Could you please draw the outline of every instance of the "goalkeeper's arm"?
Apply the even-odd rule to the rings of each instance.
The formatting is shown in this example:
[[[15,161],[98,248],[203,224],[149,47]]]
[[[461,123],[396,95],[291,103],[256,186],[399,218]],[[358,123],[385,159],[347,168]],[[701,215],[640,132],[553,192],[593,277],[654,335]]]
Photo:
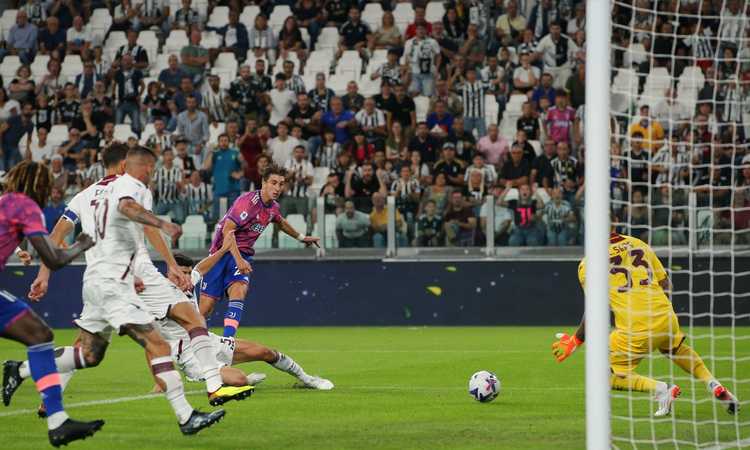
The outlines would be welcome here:
[[[584,343],[585,339],[585,313],[581,320],[581,322],[576,332],[573,336],[570,336],[566,333],[558,333],[556,336],[558,340],[552,344],[553,354],[557,361],[561,362],[568,358],[578,347]]]

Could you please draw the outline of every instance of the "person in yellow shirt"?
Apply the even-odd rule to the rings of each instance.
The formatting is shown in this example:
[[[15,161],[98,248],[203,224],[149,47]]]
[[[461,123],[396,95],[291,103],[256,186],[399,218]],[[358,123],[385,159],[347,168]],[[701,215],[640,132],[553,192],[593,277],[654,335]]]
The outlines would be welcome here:
[[[380,193],[374,193],[372,196],[373,209],[370,215],[371,226],[373,233],[373,247],[382,248],[386,246],[387,227],[388,219],[387,211],[385,204],[386,196]],[[406,239],[402,231],[404,222],[400,213],[397,209],[395,212],[396,227],[396,243],[400,246],[406,246]]]
[[[650,117],[649,105],[643,105],[640,109],[640,116],[638,122],[634,123],[629,127],[628,134],[632,139],[635,133],[642,133],[643,147],[651,152],[652,155],[664,145],[664,140],[665,134],[661,124]]]
[[[635,370],[642,359],[657,350],[670,359],[678,366],[704,383],[713,396],[724,405],[730,414],[735,414],[739,409],[739,403],[732,393],[719,383],[708,369],[699,355],[687,345],[671,303],[666,293],[671,291],[671,283],[667,273],[657,256],[647,244],[636,238],[612,232],[609,243],[609,303],[614,316],[615,326],[609,337],[611,377],[610,382],[613,389],[653,393],[659,406],[654,416],[665,416],[671,412],[672,404],[680,394],[680,387],[637,374]],[[574,335],[558,334],[558,340],[552,346],[556,359],[561,362],[573,353],[585,341],[585,318]],[[581,285],[585,286],[585,259],[579,263],[578,275]]]

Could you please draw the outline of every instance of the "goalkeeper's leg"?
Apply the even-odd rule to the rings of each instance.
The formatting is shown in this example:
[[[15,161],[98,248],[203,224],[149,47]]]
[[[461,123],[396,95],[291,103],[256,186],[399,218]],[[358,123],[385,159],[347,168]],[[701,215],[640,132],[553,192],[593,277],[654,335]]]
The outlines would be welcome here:
[[[683,341],[676,347],[668,351],[663,351],[676,365],[692,375],[697,379],[703,382],[716,399],[722,403],[730,414],[735,414],[739,409],[739,403],[735,396],[729,391],[717,380],[706,366],[702,359],[690,346],[685,343],[683,337]]]

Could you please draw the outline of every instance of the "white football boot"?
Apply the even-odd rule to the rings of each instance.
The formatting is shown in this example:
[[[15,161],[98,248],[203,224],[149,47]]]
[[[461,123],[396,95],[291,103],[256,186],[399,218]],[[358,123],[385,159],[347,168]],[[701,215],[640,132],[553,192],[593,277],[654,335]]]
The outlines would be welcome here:
[[[266,374],[262,373],[251,373],[246,376],[246,377],[248,385],[253,386],[257,386],[257,385],[262,383],[267,378]]]
[[[334,384],[329,380],[316,376],[308,376],[299,380],[304,384],[300,387],[319,390],[331,390],[334,388]]]
[[[674,401],[681,393],[680,387],[676,385],[667,386],[667,389],[663,390],[657,388],[655,399],[659,404],[659,409],[654,413],[654,417],[661,417],[669,415],[672,409],[672,405]]]

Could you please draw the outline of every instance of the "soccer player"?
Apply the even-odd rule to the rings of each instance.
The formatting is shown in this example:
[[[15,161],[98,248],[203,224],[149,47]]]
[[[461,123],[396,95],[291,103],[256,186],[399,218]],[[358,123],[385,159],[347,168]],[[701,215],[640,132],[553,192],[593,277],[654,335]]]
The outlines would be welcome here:
[[[83,311],[75,322],[81,330],[79,347],[64,347],[57,358],[58,368],[64,372],[95,366],[103,359],[113,330],[117,330],[121,335],[126,334],[143,346],[150,358],[152,373],[165,390],[166,396],[176,415],[183,434],[194,434],[220,420],[225,415],[223,410],[205,413],[194,410],[186,400],[182,383],[170,357],[170,349],[154,325],[154,318],[142,307],[143,303],[135,291],[133,273],[137,255],[143,245],[144,225],[155,227],[174,237],[180,232],[179,226],[161,220],[149,211],[152,202],[151,193],[147,186],[155,167],[156,157],[148,148],[137,147],[128,151],[125,165],[126,174],[118,178],[113,177],[104,185],[104,189],[86,203],[95,208],[79,216],[83,230],[93,230],[97,237],[97,244],[87,255],[87,264],[83,285]],[[24,369],[20,365],[19,374]]]
[[[229,299],[228,307],[224,317],[224,337],[231,337],[235,335],[241,319],[249,283],[249,275],[252,270],[251,264],[254,253],[253,244],[271,222],[278,224],[280,230],[302,242],[307,246],[313,245],[318,246],[319,237],[306,236],[296,231],[281,215],[277,199],[284,190],[286,171],[275,165],[270,165],[262,175],[262,186],[260,190],[246,193],[239,197],[218,224],[209,253],[213,254],[222,247],[224,236],[235,231],[236,243],[204,276],[199,304],[201,313],[206,317],[211,313],[217,300],[226,294]]]
[[[45,323],[24,302],[5,290],[0,290],[0,336],[19,342],[27,346],[30,376],[34,381],[47,410],[48,437],[51,444],[56,447],[91,436],[105,425],[103,421],[80,422],[69,418],[63,407],[60,379],[55,363],[53,333]],[[45,166],[31,161],[23,161],[8,172],[5,181],[5,192],[0,198],[0,271],[15,248],[24,237],[37,250],[43,262],[53,269],[60,269],[94,244],[90,235],[81,234],[73,246],[64,250],[58,248],[49,240],[40,207],[46,204],[52,185],[51,174]],[[8,407],[10,398],[3,389],[3,403]]]
[[[610,259],[609,294],[610,306],[615,318],[615,328],[610,335],[610,347],[611,387],[616,390],[628,390],[652,393],[659,406],[654,416],[660,417],[670,414],[673,402],[680,394],[680,387],[637,374],[635,370],[642,359],[657,349],[681,368],[703,382],[716,399],[722,403],[730,414],[735,414],[739,409],[739,403],[732,393],[719,383],[708,369],[699,355],[685,343],[685,335],[681,332],[677,317],[666,294],[672,287],[667,273],[656,255],[648,245],[639,239],[613,232],[610,237],[609,253]],[[585,317],[574,335],[558,334],[558,341],[552,344],[553,352],[558,362],[562,362],[576,350],[585,341]],[[578,266],[580,284],[585,287],[585,258]]]
[[[239,369],[230,366],[246,362],[263,361],[277,369],[297,378],[306,389],[331,390],[335,386],[328,380],[320,377],[308,375],[300,365],[287,355],[258,343],[232,337],[221,337],[209,332],[217,354],[217,359],[222,366],[220,370],[224,384],[236,386],[256,385],[265,380],[266,375],[253,373],[247,375]],[[170,342],[173,358],[189,380],[201,380],[198,362],[186,332],[172,321],[157,321],[165,338]],[[213,267],[234,244],[234,233],[227,233],[221,248],[203,260],[193,269],[193,259],[185,255],[175,253],[175,259],[184,273],[190,275],[195,285],[199,286],[203,275]]]

